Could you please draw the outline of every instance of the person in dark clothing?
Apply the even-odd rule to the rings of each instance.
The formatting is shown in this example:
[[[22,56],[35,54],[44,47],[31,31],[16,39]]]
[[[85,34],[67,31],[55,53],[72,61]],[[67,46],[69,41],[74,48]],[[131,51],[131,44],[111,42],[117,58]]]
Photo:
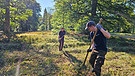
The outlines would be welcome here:
[[[92,52],[90,57],[89,62],[91,64],[92,68],[93,68],[91,72],[95,72],[96,76],[101,76],[101,68],[104,63],[105,59],[105,56],[107,53],[106,39],[111,37],[110,33],[104,30],[104,29],[101,24],[97,24],[97,26],[94,21],[90,21],[86,24],[86,28],[84,29],[88,29],[90,32],[90,36],[92,40],[93,37],[95,32],[96,32],[96,36],[95,37],[94,42],[91,46],[91,48],[86,51],[88,52]]]
[[[59,51],[62,51],[64,43],[64,36],[66,32],[65,32],[64,28],[61,28],[60,32],[59,33],[58,40],[59,38],[59,44],[60,42],[59,47]]]

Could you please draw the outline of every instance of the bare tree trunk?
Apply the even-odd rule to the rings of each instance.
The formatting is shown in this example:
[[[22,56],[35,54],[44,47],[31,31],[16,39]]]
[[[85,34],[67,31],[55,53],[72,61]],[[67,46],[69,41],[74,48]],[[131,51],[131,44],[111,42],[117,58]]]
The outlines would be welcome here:
[[[51,19],[52,15],[50,15],[49,18],[49,24],[48,22],[49,26],[48,24],[48,29],[51,30]]]
[[[4,31],[8,36],[9,38],[10,28],[10,0],[6,0],[6,9],[5,22]]]
[[[91,13],[93,17],[96,16],[96,12],[97,4],[97,0],[92,0],[92,2],[91,7],[92,5]]]

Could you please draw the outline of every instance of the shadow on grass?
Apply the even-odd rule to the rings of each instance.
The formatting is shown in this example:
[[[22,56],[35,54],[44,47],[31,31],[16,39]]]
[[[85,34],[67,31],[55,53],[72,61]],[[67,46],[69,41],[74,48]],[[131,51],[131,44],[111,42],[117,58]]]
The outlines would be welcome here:
[[[82,64],[82,61],[79,60],[67,51],[64,52],[69,56],[67,57],[70,57],[71,58],[73,63],[78,63],[78,65]]]
[[[73,34],[68,33],[67,35],[76,39],[81,42],[83,41],[84,42],[89,42],[90,41],[88,35],[82,34],[73,33]]]
[[[74,69],[76,72],[76,76],[86,76],[88,72],[90,69],[90,67],[85,65],[81,65],[83,64],[83,62],[79,60],[67,51],[65,51],[67,57],[70,58],[73,63],[77,64],[78,65],[74,65]]]
[[[105,74],[102,76],[111,76],[111,74],[107,73],[109,74]]]
[[[61,70],[59,68],[54,61],[55,58],[59,58],[60,56],[57,54],[51,54],[51,51],[48,49],[35,49],[35,48],[31,46],[32,48],[31,49],[36,55],[37,57],[38,55],[47,59],[43,60],[43,59],[40,60],[38,59],[39,64],[37,64],[41,66],[37,68],[41,68],[44,70],[40,71],[39,69],[40,73],[39,71],[39,76],[52,76],[57,75],[57,73]],[[30,52],[29,51],[29,53],[30,53]],[[39,56],[39,58],[40,58],[40,57]]]
[[[21,75],[30,75],[45,76],[53,76],[57,74],[60,70],[58,66],[56,64],[53,59],[57,57],[59,55],[53,54],[53,55],[49,52],[51,51],[44,50],[46,51],[41,51],[41,50],[32,48],[32,45],[25,43],[27,44],[22,44],[21,48],[23,46],[24,46],[23,49],[19,50],[15,48],[16,49],[7,49],[1,50],[0,55],[0,71],[1,69],[0,74],[1,76],[5,75],[9,76],[7,75],[14,75],[15,73],[15,67],[17,67],[13,64],[17,64],[17,61],[14,59],[19,58],[16,56],[19,56],[14,54],[17,54],[12,52],[14,51],[18,51],[18,53],[21,52],[25,53],[27,55],[25,56],[22,55],[21,57],[22,57],[21,67],[20,65],[21,69]],[[10,51],[10,54],[13,53],[12,56],[12,58],[11,56],[9,60],[7,57],[6,58],[4,54],[9,53]],[[12,66],[9,70],[8,68],[8,71],[4,71],[7,70],[3,67],[8,67],[9,65]],[[43,57],[46,58],[44,61]],[[31,61],[35,63],[34,64],[32,63],[31,62]],[[38,65],[35,65],[36,64]]]
[[[124,35],[123,37],[119,36],[112,35],[110,39],[107,40],[108,44],[107,42],[107,45],[109,48],[110,49],[113,51],[118,52],[124,52],[135,55],[135,40],[133,40],[129,38],[128,39],[124,38]],[[82,41],[86,42],[90,42],[90,40],[89,40],[87,35],[81,34],[72,34],[68,33],[69,36],[73,37],[79,41],[82,42]],[[133,38],[132,36],[131,38]]]
[[[0,68],[3,68],[4,66],[7,66],[5,64],[7,64],[7,62],[6,61],[11,59],[7,59],[7,57],[4,56],[5,53],[10,52],[12,53],[13,51],[20,51],[20,52],[23,51],[24,48],[26,49],[27,47],[24,47],[24,45],[26,46],[29,46],[27,44],[22,43],[21,41],[18,40],[13,38],[12,38],[10,40],[7,40],[7,38],[2,38],[0,39]],[[12,61],[12,60],[11,60]],[[16,62],[16,61],[15,62]],[[11,63],[12,63],[12,62]]]
[[[0,50],[0,68],[4,67],[5,63],[4,57],[5,58],[3,54],[4,54],[4,51]]]
[[[109,48],[110,48],[111,51],[120,52],[125,52],[130,54],[135,55],[135,41],[133,40],[129,40],[121,37],[115,36],[113,37],[112,37],[108,40],[108,44],[107,42]]]

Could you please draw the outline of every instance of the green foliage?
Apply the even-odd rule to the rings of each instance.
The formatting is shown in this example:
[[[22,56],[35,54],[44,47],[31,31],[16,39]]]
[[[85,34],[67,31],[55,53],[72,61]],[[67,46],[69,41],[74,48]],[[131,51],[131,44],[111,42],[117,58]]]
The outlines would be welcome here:
[[[40,25],[38,30],[41,31],[47,30],[46,29],[46,27],[44,25]]]
[[[45,29],[47,31],[51,29],[51,25],[50,21],[51,17],[51,14],[47,13],[50,12],[46,10],[48,9],[45,8],[42,21],[42,26],[41,27],[45,26],[44,27],[44,31]],[[51,9],[50,10],[51,12]],[[39,29],[40,29],[40,28],[39,27]]]
[[[39,29],[37,30],[42,31],[48,31],[52,29],[51,23],[50,19],[51,21],[52,15],[49,13],[47,13],[51,11],[51,8],[48,12],[47,10],[46,7],[44,11],[43,17],[44,18],[40,19]]]
[[[40,13],[40,5],[34,0],[10,0],[10,23],[12,31],[26,31],[30,30],[33,31],[37,30],[38,21],[39,15],[40,17],[39,11]],[[1,12],[0,16],[0,20],[1,24],[0,26],[3,27],[4,27],[5,23],[4,24],[5,20],[5,16],[6,18],[5,13],[5,7],[7,7],[3,5],[7,2],[4,1],[1,1],[0,4],[1,9],[0,7],[0,14]],[[16,30],[17,29],[19,30]]]
[[[40,16],[40,10],[41,12],[40,7],[39,3],[38,3],[34,0],[22,0],[21,2],[25,4],[23,5],[25,5],[27,9],[28,9],[30,10],[26,10],[26,14],[22,14],[25,16],[23,17],[27,17],[27,13],[28,14],[32,15],[30,17],[29,15],[27,21],[20,21],[20,25],[22,25],[18,28],[22,29],[19,31],[37,31],[38,27],[38,23],[39,23],[38,19]],[[31,12],[32,12],[32,13],[31,14]]]
[[[55,0],[55,8],[56,8],[52,18],[51,21],[54,30],[55,29],[60,29],[58,28],[64,27],[69,31],[71,31],[69,27],[71,27],[72,26],[75,31],[86,33],[84,31],[85,24],[90,20],[94,20],[97,24],[101,16],[104,20],[102,23],[102,24],[108,31],[113,32],[127,32],[129,33],[134,32],[134,18],[135,14],[134,11],[135,3],[134,1],[124,0],[114,0],[110,1],[98,0],[96,10],[96,14],[97,15],[93,16],[91,11],[93,6],[91,4],[92,1],[90,0],[78,0],[80,1],[74,0],[66,0],[61,1],[59,0]]]

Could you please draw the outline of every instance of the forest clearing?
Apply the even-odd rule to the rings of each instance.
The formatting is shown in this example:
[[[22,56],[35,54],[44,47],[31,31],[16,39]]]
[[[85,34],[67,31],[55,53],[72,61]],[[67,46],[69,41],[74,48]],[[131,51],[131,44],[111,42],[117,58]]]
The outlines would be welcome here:
[[[64,48],[63,50],[67,53],[69,57],[66,57],[63,53],[63,52],[58,50],[58,46],[59,44],[57,39],[59,35],[52,33],[54,32],[27,32],[29,33],[25,33],[17,34],[18,38],[18,42],[17,40],[13,40],[7,44],[4,43],[4,42],[0,44],[2,46],[6,45],[6,48],[1,48],[0,56],[0,62],[1,66],[0,75],[3,76],[3,75],[8,76],[14,76],[16,72],[17,64],[18,66],[18,61],[21,59],[19,72],[20,76],[77,76],[79,70],[78,70],[80,66],[83,62],[86,54],[86,51],[89,46],[89,41],[87,35],[82,35],[82,36],[75,34],[70,34],[70,33],[65,36],[65,41]],[[135,74],[135,47],[134,39],[130,39],[134,37],[132,37],[128,34],[122,34],[118,33],[120,34],[112,34],[112,38],[108,40],[108,46],[109,50],[107,55],[106,56],[106,60],[102,68],[102,76],[134,76]],[[86,68],[82,70],[81,71],[80,76],[85,76],[88,71],[90,71],[91,67],[89,63],[87,58],[86,64]],[[131,35],[134,36],[135,36],[135,35]],[[19,48],[22,47],[24,48]]]

